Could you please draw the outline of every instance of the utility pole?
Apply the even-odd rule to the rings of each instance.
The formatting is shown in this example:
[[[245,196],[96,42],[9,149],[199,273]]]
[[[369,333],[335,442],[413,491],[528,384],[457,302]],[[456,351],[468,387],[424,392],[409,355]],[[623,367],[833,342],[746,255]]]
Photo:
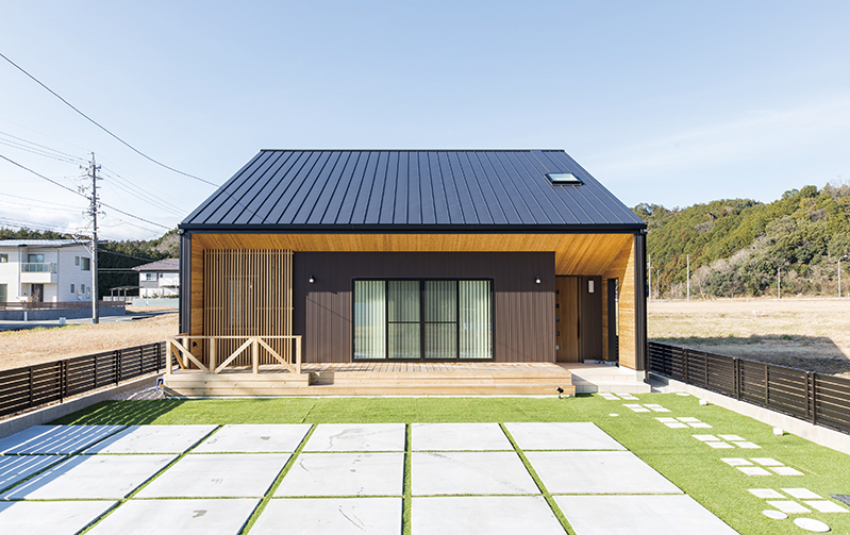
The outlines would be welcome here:
[[[689,302],[690,291],[689,272],[689,255],[686,256],[687,264],[686,270],[687,286],[687,301]]]
[[[97,235],[98,231],[97,218],[99,206],[98,202],[97,185],[98,178],[97,171],[100,170],[100,166],[96,165],[95,155],[92,151],[90,164],[88,168],[88,176],[91,180],[91,186],[90,207],[87,215],[91,217],[93,226],[92,229],[91,252],[92,257],[90,263],[91,272],[92,304],[92,324],[99,324],[98,276],[98,263],[97,259],[98,251],[98,240]]]

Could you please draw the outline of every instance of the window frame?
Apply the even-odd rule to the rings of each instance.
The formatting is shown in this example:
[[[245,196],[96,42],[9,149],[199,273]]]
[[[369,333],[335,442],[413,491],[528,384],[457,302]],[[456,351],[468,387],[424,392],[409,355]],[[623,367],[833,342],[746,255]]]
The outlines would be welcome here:
[[[352,279],[351,288],[351,362],[491,362],[495,360],[495,281],[491,278],[394,278],[361,277]],[[385,353],[383,358],[355,358],[355,288],[356,282],[375,281],[385,283],[385,296],[388,296],[388,283],[400,281],[419,282],[419,296],[420,358],[392,358],[388,357],[389,349],[389,299],[385,297],[385,317],[384,322],[385,330],[384,334],[385,340],[384,347]],[[424,296],[425,282],[456,282],[455,317],[454,325],[456,325],[455,342],[456,357],[451,358],[425,358],[425,325],[436,323],[425,321],[425,303]],[[460,299],[459,282],[488,282],[490,291],[490,340],[491,356],[487,358],[460,358]],[[438,323],[449,323],[451,322],[435,322]]]

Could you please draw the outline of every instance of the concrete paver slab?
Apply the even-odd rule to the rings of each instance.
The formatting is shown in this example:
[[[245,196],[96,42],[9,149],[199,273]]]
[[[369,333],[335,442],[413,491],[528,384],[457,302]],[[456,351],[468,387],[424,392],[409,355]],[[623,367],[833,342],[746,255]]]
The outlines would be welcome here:
[[[722,458],[721,460],[727,464],[734,467],[737,466],[752,466],[752,462],[749,461],[743,458]]]
[[[312,424],[261,424],[255,425],[237,424],[235,425],[225,425],[195,448],[191,453],[255,453],[294,452],[298,447],[310,428]]]
[[[78,456],[67,460],[51,468],[14,488],[0,497],[4,499],[117,499],[125,497],[175,459],[177,455],[131,455],[129,456]]]
[[[759,498],[766,499],[781,499],[785,498],[782,494],[772,489],[748,489],[750,493]]]
[[[778,466],[782,466],[784,464],[772,458],[752,458],[752,462],[753,461],[763,466],[771,467]]]
[[[692,437],[696,439],[705,442],[717,441],[721,440],[713,435],[698,434],[692,435]]]
[[[813,499],[811,500],[823,499],[823,497],[815,493],[808,489],[804,488],[782,488],[781,490],[785,492],[794,498],[801,499]]]
[[[405,445],[405,424],[319,424],[302,451],[311,452],[398,451],[404,451]]]
[[[641,495],[639,496],[555,496],[555,500],[575,531],[579,535],[609,535],[614,533],[621,535],[738,535],[735,531],[689,496],[684,495],[651,496]]]
[[[783,466],[778,467],[771,467],[771,470],[777,474],[783,476],[802,476],[805,474],[800,471],[791,467]]]
[[[784,513],[791,514],[795,514],[810,513],[811,511],[797,502],[790,500],[768,500],[767,503]]]
[[[840,505],[828,500],[807,500],[803,503],[822,513],[846,513],[850,512],[847,509]]]
[[[277,499],[270,501],[251,530],[251,535],[361,535],[365,533],[377,535],[398,535],[402,529],[402,498],[320,498],[318,499]]]
[[[738,467],[737,469],[746,475],[751,476],[771,476],[772,474],[764,468],[751,466],[745,466],[743,467]]]
[[[412,495],[470,495],[525,494],[540,494],[540,490],[534,482],[518,455],[514,452],[421,452],[412,454],[411,471]]]
[[[285,476],[275,493],[275,497],[300,496],[401,496],[403,489],[404,453],[326,453],[300,454],[295,463]]]
[[[10,456],[0,457],[0,491],[4,490],[16,483],[48,467],[65,459],[65,456],[49,455],[28,455],[24,456]]]
[[[733,442],[733,445],[734,444],[740,448],[745,449],[761,449],[761,446],[758,445],[752,442],[746,441],[742,442]]]
[[[516,443],[524,451],[534,450],[625,450],[626,448],[591,422],[572,422],[568,423],[510,423],[504,424]]]
[[[819,533],[825,533],[830,531],[831,529],[827,524],[818,520],[809,518],[798,518],[793,521],[795,525],[807,531]]]
[[[126,502],[89,532],[90,535],[147,535],[151,534],[164,535],[237,535],[245,524],[260,500],[256,499],[220,499],[216,500],[183,499],[179,500],[131,500]]]
[[[413,497],[411,509],[411,532],[416,535],[441,535],[452,534],[477,535],[512,535],[523,534],[546,535],[563,535],[565,531],[542,496],[489,496],[485,497]]]
[[[181,459],[136,495],[140,498],[193,497],[262,497],[269,488],[290,457],[290,454],[209,454],[185,456]]]
[[[676,486],[641,460],[631,452],[582,452],[527,452],[526,456],[548,490],[553,494],[592,494],[683,493]]]
[[[735,447],[734,446],[728,443],[724,442],[706,442],[704,443],[714,449],[732,449]]]
[[[124,426],[116,425],[71,425],[67,426],[55,425],[37,425],[0,440],[0,453],[7,454],[13,453],[20,454],[70,454],[78,452],[92,444],[124,428]]]
[[[417,451],[483,451],[506,450],[513,451],[513,447],[499,425],[495,423],[460,423],[438,424],[427,423],[423,424],[412,424],[411,428],[412,438],[412,450]]]
[[[116,453],[120,454],[137,453],[183,453],[215,429],[217,425],[134,425],[87,449],[84,453]]]
[[[112,501],[71,501],[69,502],[12,502],[0,503],[0,523],[3,535],[74,535],[96,520],[118,502]]]

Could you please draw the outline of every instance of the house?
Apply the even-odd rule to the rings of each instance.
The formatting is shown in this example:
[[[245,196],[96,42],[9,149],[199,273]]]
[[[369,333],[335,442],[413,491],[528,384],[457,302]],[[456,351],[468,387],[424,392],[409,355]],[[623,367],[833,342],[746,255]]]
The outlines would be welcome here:
[[[40,302],[57,303],[84,301],[91,301],[92,295],[91,253],[87,246],[75,240],[17,239],[0,240],[0,303]]]
[[[614,361],[642,376],[646,361],[645,223],[562,150],[469,151],[353,151],[263,150],[180,223],[181,260],[180,327],[196,365],[184,358],[187,367],[203,367],[213,374],[219,363],[249,365],[246,353],[280,348],[258,336],[299,336],[302,362],[341,365],[348,363],[578,363],[584,361]],[[260,364],[276,362],[269,350]]]
[[[179,259],[171,259],[169,258],[135,267],[132,269],[139,272],[139,296],[143,298],[172,297],[179,295]]]

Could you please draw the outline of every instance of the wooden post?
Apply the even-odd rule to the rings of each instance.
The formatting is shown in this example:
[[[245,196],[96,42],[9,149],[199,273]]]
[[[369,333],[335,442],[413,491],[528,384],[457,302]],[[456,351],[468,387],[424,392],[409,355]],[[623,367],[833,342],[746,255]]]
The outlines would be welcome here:
[[[210,353],[209,366],[210,370],[215,370],[216,366],[216,340],[214,336],[209,339],[209,349]]]
[[[33,407],[33,368],[31,365],[29,368],[29,407]]]
[[[765,406],[769,406],[769,369],[767,363],[764,366],[764,384],[765,388],[764,395],[764,400]]]
[[[805,401],[806,407],[806,416],[812,420],[810,408],[811,392],[811,372],[806,372],[805,380],[806,386],[806,397]]]
[[[172,359],[173,361],[172,352],[172,347],[170,339],[166,339],[166,360],[165,365],[166,371],[166,375],[172,375]]]
[[[297,373],[301,374],[301,365],[302,361],[301,348],[301,336],[297,336],[295,339],[296,345],[296,369]]]
[[[817,400],[818,396],[817,391],[817,381],[818,373],[811,373],[811,379],[812,383],[811,387],[812,397],[811,395],[812,403],[812,414],[811,418],[814,425],[818,425],[818,421],[817,416],[818,413],[817,408]]]
[[[181,360],[183,364],[183,368],[189,368],[190,364],[189,358],[181,353],[183,352],[178,351],[178,359],[182,359]],[[188,341],[190,340],[185,335],[182,339],[182,343],[183,347],[191,353],[191,349],[189,346]]]
[[[252,354],[253,374],[258,374],[259,370],[259,346],[258,341],[256,337],[252,337]]]
[[[740,358],[734,358],[734,383],[736,398],[739,402],[741,398],[741,387],[740,389],[741,381]]]

